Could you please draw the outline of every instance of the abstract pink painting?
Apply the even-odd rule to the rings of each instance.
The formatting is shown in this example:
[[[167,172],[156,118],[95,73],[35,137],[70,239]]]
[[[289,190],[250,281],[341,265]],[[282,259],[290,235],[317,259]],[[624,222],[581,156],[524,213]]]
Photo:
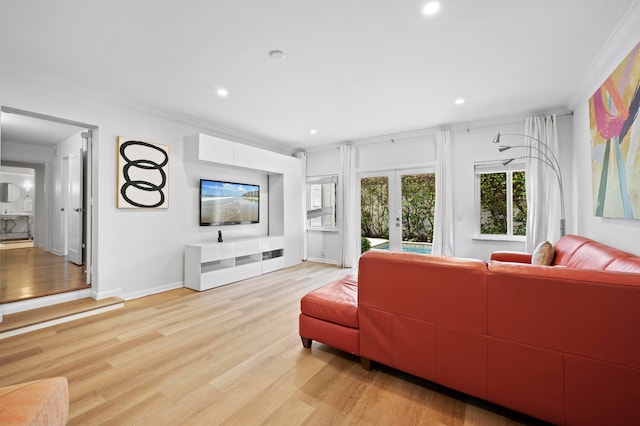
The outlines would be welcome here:
[[[640,133],[640,126],[638,118],[638,111],[640,103],[640,44],[639,42],[595,92],[589,101],[591,139],[592,179],[594,215],[601,217],[640,219]]]

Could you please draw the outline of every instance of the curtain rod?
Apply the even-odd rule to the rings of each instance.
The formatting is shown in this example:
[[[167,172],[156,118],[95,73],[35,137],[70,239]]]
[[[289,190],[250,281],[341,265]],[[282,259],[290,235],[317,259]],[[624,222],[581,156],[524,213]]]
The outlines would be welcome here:
[[[451,130],[451,132],[458,132],[463,131],[470,132],[471,130],[482,129],[492,127],[513,125],[522,123],[522,119],[518,121],[496,124],[489,124],[481,126],[477,126],[475,127],[469,126],[466,128]],[[571,111],[571,112],[560,114],[556,114],[555,117],[558,118],[568,116],[573,116],[575,112]],[[552,114],[544,114],[547,115],[554,115]]]
[[[420,131],[413,131],[414,134],[409,134],[398,136],[387,136],[382,139],[369,142],[365,142],[357,143],[357,141],[349,143],[357,146],[362,145],[371,145],[390,142],[395,143],[404,139],[408,139],[426,136],[435,136],[438,130],[448,130],[446,129],[424,129],[425,133],[420,133]],[[482,129],[491,127],[506,126],[515,124],[519,124],[526,120],[527,119],[497,124],[489,124],[475,127],[469,126],[465,128],[452,129],[448,129],[451,133],[455,133],[463,131],[466,132],[470,132],[471,130]],[[573,116],[575,112],[571,111],[569,113],[557,114],[554,116],[558,118],[568,116]],[[337,149],[344,143],[341,143],[335,148]],[[370,139],[377,139],[375,136]],[[554,115],[552,114],[544,114],[547,115]]]

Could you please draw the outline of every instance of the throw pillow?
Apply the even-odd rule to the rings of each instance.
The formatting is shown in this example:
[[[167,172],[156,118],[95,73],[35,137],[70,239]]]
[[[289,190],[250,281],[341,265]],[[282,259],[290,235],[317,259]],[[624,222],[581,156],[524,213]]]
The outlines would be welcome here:
[[[531,263],[535,265],[544,265],[548,266],[551,265],[554,257],[554,249],[551,243],[547,241],[545,241],[539,244],[538,244],[532,254]]]

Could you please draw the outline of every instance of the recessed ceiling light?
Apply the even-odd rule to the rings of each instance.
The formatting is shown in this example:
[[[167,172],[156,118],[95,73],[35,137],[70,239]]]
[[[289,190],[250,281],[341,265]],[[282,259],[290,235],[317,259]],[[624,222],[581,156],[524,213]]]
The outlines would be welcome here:
[[[310,129],[309,132],[312,136],[313,135],[317,134],[317,130],[315,129]]]
[[[432,15],[436,13],[439,9],[440,5],[440,3],[436,1],[432,1],[430,2],[426,3],[422,10],[423,15]]]
[[[220,97],[227,97],[229,94],[228,90],[224,88],[218,88],[217,91],[217,95]]]
[[[285,53],[283,51],[279,50],[271,50],[269,53],[270,58],[274,59],[275,60],[284,60],[286,57]]]
[[[456,105],[461,105],[465,103],[465,100],[462,98],[458,98],[454,101]]]

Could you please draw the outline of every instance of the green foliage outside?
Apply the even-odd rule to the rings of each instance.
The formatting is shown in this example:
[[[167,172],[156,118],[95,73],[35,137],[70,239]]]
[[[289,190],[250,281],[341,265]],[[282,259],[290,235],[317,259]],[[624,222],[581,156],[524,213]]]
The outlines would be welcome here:
[[[526,236],[527,205],[525,179],[525,171],[520,171],[518,172],[513,172],[513,215],[514,219],[513,230],[513,235]]]
[[[361,237],[361,253],[363,253],[371,249],[371,245],[369,240],[367,238],[363,237]]]
[[[431,243],[433,240],[433,231],[435,208],[435,173],[428,174],[402,175],[402,202],[403,240],[415,242],[426,242]]]
[[[389,235],[388,222],[389,222],[388,195],[388,177],[372,177],[361,179],[361,235],[374,238],[379,238],[388,239]]]
[[[507,173],[487,173],[480,176],[481,206],[481,234],[503,235],[507,233],[507,222],[508,218],[507,205]],[[524,171],[512,172],[513,198],[512,202],[513,208],[513,235],[526,235],[526,217],[527,213],[525,181],[525,175]]]
[[[403,241],[433,242],[433,228],[435,208],[435,173],[424,174],[408,175],[402,176],[402,213]],[[389,239],[388,177],[373,177],[361,179],[361,235],[374,238]]]

